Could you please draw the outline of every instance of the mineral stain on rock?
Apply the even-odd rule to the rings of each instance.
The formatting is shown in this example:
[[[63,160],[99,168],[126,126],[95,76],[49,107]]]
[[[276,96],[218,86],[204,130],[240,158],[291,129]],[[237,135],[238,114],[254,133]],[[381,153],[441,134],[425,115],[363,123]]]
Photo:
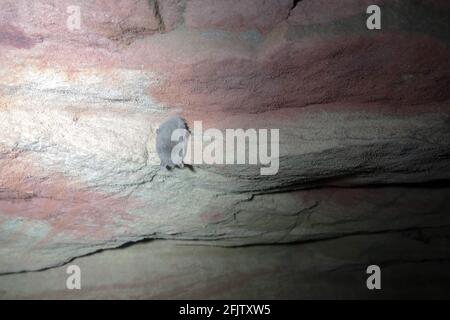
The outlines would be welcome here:
[[[37,43],[41,40],[33,38],[27,36],[23,31],[11,25],[8,24],[0,26],[0,46],[8,46],[20,49],[29,49],[33,47]]]

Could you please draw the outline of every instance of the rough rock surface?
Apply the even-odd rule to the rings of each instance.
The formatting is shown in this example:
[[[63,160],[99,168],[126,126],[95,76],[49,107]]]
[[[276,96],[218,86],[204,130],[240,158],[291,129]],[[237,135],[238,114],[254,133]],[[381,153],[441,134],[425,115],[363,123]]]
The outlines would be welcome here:
[[[79,1],[82,29],[71,31],[65,26],[71,1],[39,0],[28,6],[22,1],[3,1],[0,16],[0,274],[59,266],[75,257],[145,239],[175,239],[204,244],[229,246],[293,242],[426,228],[433,230],[450,226],[449,180],[450,176],[450,32],[448,24],[450,9],[447,1],[372,1],[383,7],[382,30],[366,30],[366,1],[344,1],[342,5],[327,1],[273,1],[257,0],[235,1],[228,7],[220,0]],[[154,144],[157,124],[176,112],[190,123],[201,120],[206,128],[280,128],[280,170],[276,176],[261,176],[257,165],[226,166],[196,165],[194,171],[160,172]]]
[[[300,244],[256,246],[232,249],[209,246],[190,246],[171,241],[151,241],[115,250],[110,250],[74,260],[69,264],[79,266],[81,271],[81,290],[67,290],[66,285],[68,265],[39,272],[4,275],[0,277],[0,299],[7,299],[126,299],[312,299],[366,299],[411,298],[440,299],[449,297],[450,282],[449,267],[449,229],[443,228],[356,235]],[[382,266],[381,290],[367,290],[365,285],[367,278],[366,268],[375,261]]]

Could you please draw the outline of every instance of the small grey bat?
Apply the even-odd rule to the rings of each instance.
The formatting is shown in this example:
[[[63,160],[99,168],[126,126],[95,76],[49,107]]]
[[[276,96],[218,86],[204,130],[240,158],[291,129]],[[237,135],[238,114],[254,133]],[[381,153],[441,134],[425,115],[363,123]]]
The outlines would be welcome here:
[[[160,167],[171,170],[176,166],[183,169],[184,165],[183,160],[186,154],[188,137],[189,137],[189,130],[184,119],[179,116],[174,116],[163,122],[156,131],[157,134],[156,139],[156,150],[161,162]],[[175,141],[172,141],[172,134],[176,131]]]

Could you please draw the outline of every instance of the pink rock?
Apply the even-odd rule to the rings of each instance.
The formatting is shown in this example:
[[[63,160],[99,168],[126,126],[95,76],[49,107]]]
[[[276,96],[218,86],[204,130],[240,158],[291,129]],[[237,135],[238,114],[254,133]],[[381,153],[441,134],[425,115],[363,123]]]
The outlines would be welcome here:
[[[249,29],[255,29],[263,32],[267,32],[287,17],[292,6],[292,0],[280,0],[276,1],[266,0],[249,0],[245,1],[237,0],[224,1],[220,0],[191,0],[186,3],[186,8],[184,16],[186,26],[192,28],[205,29],[214,28],[235,31],[243,31]]]
[[[157,2],[160,15],[164,25],[164,31],[168,32],[183,24],[184,20],[183,16],[186,5],[184,0],[166,0],[162,1]]]
[[[1,24],[9,24],[23,30],[23,32],[31,37],[39,36],[44,39],[53,39],[79,42],[90,45],[102,45],[106,41],[128,43],[131,38],[142,37],[159,31],[160,26],[156,13],[154,3],[146,1],[132,0],[107,1],[101,0],[85,0],[77,3],[67,0],[62,1],[48,0],[35,1],[31,2],[22,0],[15,1],[5,0],[2,4],[2,10],[0,17]],[[67,25],[68,18],[72,13],[69,9],[74,6],[80,7],[80,30],[70,30]]]

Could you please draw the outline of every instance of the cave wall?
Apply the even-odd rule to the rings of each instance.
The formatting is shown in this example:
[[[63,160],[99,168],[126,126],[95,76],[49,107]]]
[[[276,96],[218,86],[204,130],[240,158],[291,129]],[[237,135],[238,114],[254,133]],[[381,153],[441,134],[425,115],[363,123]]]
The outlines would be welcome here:
[[[429,239],[448,234],[450,206],[448,180],[450,176],[450,67],[449,28],[450,8],[447,1],[373,1],[164,0],[78,1],[81,15],[80,29],[69,30],[71,1],[23,1],[1,0],[0,23],[0,274],[51,268],[88,253],[146,239],[171,239],[193,244],[232,246],[330,240],[352,235],[426,230]],[[180,113],[191,127],[195,121],[202,121],[205,128],[276,128],[280,130],[280,165],[277,175],[261,177],[258,165],[194,165],[194,170],[161,171],[155,148],[156,128],[166,117]],[[376,4],[382,8],[382,30],[366,29],[367,5]],[[446,244],[433,259],[444,260],[450,257]]]

